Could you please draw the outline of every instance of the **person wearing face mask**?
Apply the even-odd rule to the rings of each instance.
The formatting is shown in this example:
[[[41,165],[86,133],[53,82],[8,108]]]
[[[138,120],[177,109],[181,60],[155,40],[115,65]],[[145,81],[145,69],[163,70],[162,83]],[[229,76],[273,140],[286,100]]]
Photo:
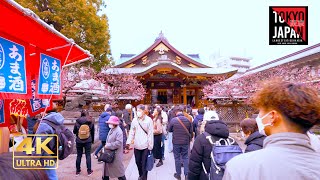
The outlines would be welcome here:
[[[146,109],[145,105],[141,104],[137,106],[137,115],[133,120],[131,124],[131,128],[129,134],[129,136],[126,143],[128,145],[133,144],[134,146],[134,152],[137,168],[138,166],[139,176],[139,180],[147,180],[147,176],[148,172],[146,169],[146,164],[148,153],[153,149],[154,141],[153,122],[151,118],[145,114]]]
[[[261,149],[263,148],[263,142],[266,136],[259,133],[258,130],[257,124],[255,120],[256,119],[247,118],[240,122],[240,126],[246,138],[245,145],[247,146],[245,150],[245,153]]]
[[[306,84],[300,84],[277,80],[273,80],[269,82],[266,82],[262,88],[253,95],[252,100],[253,105],[259,110],[259,114],[256,120],[260,134],[267,135],[264,141],[263,149],[237,156],[232,159],[227,163],[223,180],[254,180],[259,179],[276,180],[280,179],[301,180],[319,179],[320,175],[319,166],[320,168],[320,156],[312,146],[307,133],[313,126],[320,123],[320,99],[316,90],[307,86]]]
[[[110,130],[108,134],[106,142],[105,147],[104,147],[106,151],[110,150],[114,150],[116,151],[114,161],[111,163],[104,163],[104,168],[102,180],[109,180],[109,178],[117,178],[120,180],[126,180],[125,173],[125,169],[123,163],[123,132],[119,126],[120,122],[119,118],[115,116],[110,116],[109,120],[105,122],[107,123]]]

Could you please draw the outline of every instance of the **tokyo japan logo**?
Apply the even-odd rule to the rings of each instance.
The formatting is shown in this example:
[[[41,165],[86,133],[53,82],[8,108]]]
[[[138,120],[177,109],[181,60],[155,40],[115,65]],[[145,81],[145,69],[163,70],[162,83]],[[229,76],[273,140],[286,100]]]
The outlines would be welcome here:
[[[269,9],[269,45],[308,45],[308,6],[270,6]]]
[[[23,138],[22,142],[13,150],[13,168],[16,169],[57,169],[58,165],[58,147],[58,143],[58,139],[57,135],[53,134],[38,134],[36,135],[28,134],[28,136]],[[21,135],[13,138],[13,142],[16,139],[21,139]]]

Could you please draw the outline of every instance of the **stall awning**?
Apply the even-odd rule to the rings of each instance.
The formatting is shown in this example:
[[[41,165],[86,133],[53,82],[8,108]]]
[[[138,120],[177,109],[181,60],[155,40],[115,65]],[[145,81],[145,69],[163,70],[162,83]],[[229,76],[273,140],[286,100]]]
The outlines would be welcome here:
[[[30,84],[33,79],[37,80],[37,84],[40,71],[40,63],[41,55],[44,54],[51,57],[60,61],[60,67],[67,65],[73,64],[80,61],[85,61],[92,58],[90,52],[85,50],[73,42],[73,40],[68,38],[43,21],[34,13],[30,10],[23,7],[14,1],[10,0],[3,0],[0,4],[0,38],[2,38],[2,42],[7,41],[5,40],[11,41],[21,46],[24,51],[24,56],[26,76],[25,80],[27,84],[26,86],[27,92],[18,93],[6,92],[0,91],[0,99],[7,99],[20,98],[27,99],[32,97]],[[45,96],[37,95],[37,98],[45,98]],[[1,66],[1,60],[0,62],[0,68]],[[8,53],[6,53],[7,57]]]

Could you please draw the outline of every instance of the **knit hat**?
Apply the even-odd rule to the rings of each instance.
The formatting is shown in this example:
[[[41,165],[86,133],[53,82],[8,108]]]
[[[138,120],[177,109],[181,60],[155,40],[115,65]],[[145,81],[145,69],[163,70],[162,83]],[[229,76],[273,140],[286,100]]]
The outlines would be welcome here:
[[[113,111],[111,107],[108,107],[108,109],[107,107],[105,111],[108,112],[112,112]]]
[[[115,125],[119,125],[119,118],[115,116],[110,116],[109,120],[107,121],[106,122],[106,123]]]
[[[208,121],[215,120],[219,120],[219,117],[216,111],[208,111],[204,113],[204,115],[203,120]]]
[[[132,105],[130,104],[126,104],[125,109],[128,110],[132,109]]]

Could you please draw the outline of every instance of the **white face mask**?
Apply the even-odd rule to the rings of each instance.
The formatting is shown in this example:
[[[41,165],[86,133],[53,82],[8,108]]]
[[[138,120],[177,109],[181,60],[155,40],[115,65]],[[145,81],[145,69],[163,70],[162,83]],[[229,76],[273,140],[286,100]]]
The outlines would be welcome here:
[[[114,125],[112,124],[110,124],[108,125],[110,129],[113,129],[114,127]]]
[[[266,126],[272,125],[271,123],[265,124],[263,124],[262,120],[268,115],[272,112],[270,112],[264,115],[264,116],[260,118],[259,115],[257,116],[256,120],[258,128],[260,134],[267,136],[264,129]]]
[[[137,115],[140,119],[142,117],[142,113],[143,112],[139,111],[138,110]]]

